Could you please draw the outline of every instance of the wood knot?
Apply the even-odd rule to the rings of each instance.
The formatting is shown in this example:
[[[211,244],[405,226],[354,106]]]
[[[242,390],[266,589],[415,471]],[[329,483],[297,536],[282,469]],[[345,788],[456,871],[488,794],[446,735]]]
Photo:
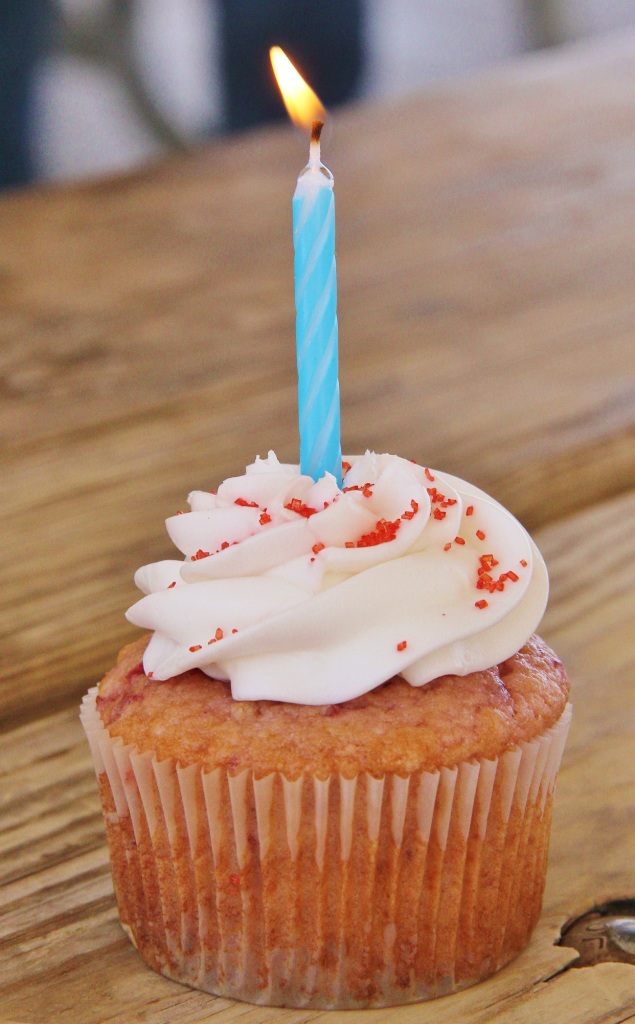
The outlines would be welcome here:
[[[635,897],[606,902],[596,906],[582,915],[567,921],[563,927],[557,944],[576,949],[580,956],[570,967],[584,967],[604,962],[617,962],[635,964]]]

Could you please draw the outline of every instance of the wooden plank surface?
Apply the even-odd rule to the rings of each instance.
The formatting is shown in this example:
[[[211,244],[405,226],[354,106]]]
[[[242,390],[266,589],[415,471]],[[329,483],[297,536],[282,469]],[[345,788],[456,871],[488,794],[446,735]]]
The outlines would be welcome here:
[[[0,1023],[175,1024],[325,1020],[360,1021],[615,1024],[635,1015],[635,967],[617,963],[574,969],[572,952],[553,944],[564,921],[600,900],[633,895],[635,671],[633,574],[635,498],[635,288],[635,37],[536,57],[486,77],[388,107],[362,107],[339,113],[329,157],[337,182],[343,448],[396,451],[459,474],[487,489],[520,516],[542,545],[552,573],[552,596],[543,632],[565,661],[573,678],[574,724],[559,785],[545,913],[527,953],[493,980],[448,999],[398,1010],[337,1013],[268,1010],[211,998],[160,978],[144,966],[118,927],[94,779],[77,719],[76,700],[111,664],[120,645],[134,634],[121,613],[135,598],[131,574],[138,565],[170,554],[162,523],[196,486],[210,487],[271,447],[291,461],[297,450],[289,196],[304,155],[287,129],[263,131],[122,179],[6,197],[0,201],[0,459],[4,500],[0,512],[5,558],[0,612]]]
[[[0,717],[11,723],[74,699],[109,666],[118,647],[132,635],[120,612],[133,598],[131,568],[169,552],[162,524],[194,486],[210,487],[271,447],[287,460],[298,452],[289,197],[304,154],[286,127],[230,142],[129,178],[5,198],[0,204],[0,380],[4,502],[0,519],[9,552],[2,588]],[[635,136],[632,131],[635,66],[633,42],[621,50],[576,50],[561,57],[535,58],[504,73],[390,108],[363,107],[339,115],[330,154],[337,181],[343,445],[350,452],[371,448],[404,453],[471,479],[506,503],[530,528],[627,489],[635,477],[633,345],[635,310]]]

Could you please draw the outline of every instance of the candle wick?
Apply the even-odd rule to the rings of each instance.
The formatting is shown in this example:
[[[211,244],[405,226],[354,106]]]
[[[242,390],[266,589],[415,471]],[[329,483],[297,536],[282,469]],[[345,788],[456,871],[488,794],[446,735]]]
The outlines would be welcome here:
[[[312,122],[311,135],[311,142],[314,143],[314,142],[319,144],[322,132],[324,125],[320,120],[315,120]]]
[[[319,167],[321,162],[320,147],[320,140],[322,131],[324,124],[319,120],[314,120],[311,128],[310,149],[310,153],[309,164],[312,168]]]

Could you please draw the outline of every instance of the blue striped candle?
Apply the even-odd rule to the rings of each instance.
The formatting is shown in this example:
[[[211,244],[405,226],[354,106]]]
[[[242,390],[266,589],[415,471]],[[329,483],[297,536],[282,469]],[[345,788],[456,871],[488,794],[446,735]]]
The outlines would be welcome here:
[[[341,484],[340,408],[338,374],[338,327],[336,309],[335,219],[333,175],[320,161],[320,137],[322,122],[315,121],[312,128],[309,163],[299,176],[293,200],[293,220],[297,356],[299,408],[300,454],[301,472],[318,481],[327,471]]]

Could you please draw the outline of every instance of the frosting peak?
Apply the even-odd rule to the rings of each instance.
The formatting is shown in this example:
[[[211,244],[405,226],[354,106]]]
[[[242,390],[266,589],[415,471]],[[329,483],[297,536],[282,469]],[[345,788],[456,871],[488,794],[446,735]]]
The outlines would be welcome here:
[[[146,595],[126,613],[131,622],[155,632],[143,657],[146,674],[165,680],[195,667],[212,677],[230,680],[235,700],[265,699],[310,704],[338,703],[355,697],[399,674],[416,687],[447,673],[462,675],[502,662],[522,647],[541,619],[549,590],[545,565],[536,547],[516,519],[483,492],[457,478],[393,456],[370,453],[346,460],[342,490],[329,473],[316,482],[270,454],[267,459],[256,459],[243,476],[227,479],[215,493],[195,491],[188,496],[191,511],[166,520],[169,536],[186,559],[161,561],[138,569],[134,581]]]

